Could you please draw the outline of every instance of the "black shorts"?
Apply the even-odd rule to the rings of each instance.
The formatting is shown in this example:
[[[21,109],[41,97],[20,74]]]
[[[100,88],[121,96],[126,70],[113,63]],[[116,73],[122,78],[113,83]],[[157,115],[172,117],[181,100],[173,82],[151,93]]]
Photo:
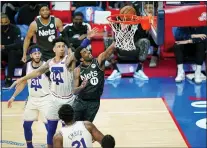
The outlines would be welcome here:
[[[73,104],[73,108],[75,112],[75,121],[88,121],[93,122],[94,119],[99,109],[100,105],[100,99],[94,100],[89,100],[85,101],[79,98],[76,98]]]

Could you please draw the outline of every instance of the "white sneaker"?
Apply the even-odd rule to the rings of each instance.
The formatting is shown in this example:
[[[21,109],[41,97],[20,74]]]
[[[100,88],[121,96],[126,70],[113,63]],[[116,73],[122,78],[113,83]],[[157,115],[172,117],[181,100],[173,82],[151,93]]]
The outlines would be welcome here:
[[[185,72],[183,71],[178,71],[177,75],[175,79],[175,82],[179,83],[180,82],[184,81],[185,79]]]
[[[133,76],[136,78],[144,80],[149,80],[148,76],[146,76],[144,72],[142,70],[138,70],[140,71],[135,72]]]
[[[149,67],[156,67],[157,66],[158,58],[159,57],[153,56],[152,55],[150,62]]]
[[[198,84],[202,83],[201,73],[196,73],[195,71],[195,79],[194,80],[196,84]]]
[[[112,74],[106,79],[109,80],[113,80],[121,78],[121,73],[116,70],[113,70]]]

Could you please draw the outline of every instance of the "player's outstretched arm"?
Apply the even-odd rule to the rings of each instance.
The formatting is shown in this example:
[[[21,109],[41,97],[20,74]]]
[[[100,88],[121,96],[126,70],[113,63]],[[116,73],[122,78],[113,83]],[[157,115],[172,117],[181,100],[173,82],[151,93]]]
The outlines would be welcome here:
[[[84,121],[84,124],[87,129],[91,134],[94,140],[100,143],[101,145],[101,142],[104,136],[96,127],[94,124],[88,121]]]
[[[81,84],[80,86],[79,81],[80,73],[80,69],[78,66],[76,69],[75,67],[74,74],[74,85],[73,94],[76,95],[82,91],[85,87],[87,83],[87,80],[84,80]]]
[[[100,65],[102,64],[102,62],[109,58],[114,52],[115,50],[115,42],[113,42],[105,51],[98,56],[98,58],[97,58]]]
[[[16,89],[18,86],[19,85],[24,81],[25,81],[29,79],[35,78],[39,76],[44,73],[48,72],[49,70],[49,62],[46,63],[38,68],[38,69],[35,70],[23,77],[14,82],[10,87],[10,89],[13,88],[16,84]]]
[[[53,148],[63,148],[63,138],[61,134],[61,132],[60,134],[59,132],[55,134],[53,138]]]
[[[20,85],[19,84],[11,98],[8,100],[8,108],[11,108],[12,106],[13,101],[14,102],[16,96],[21,92],[22,92],[22,91],[25,87],[27,83],[27,81],[23,81]]]

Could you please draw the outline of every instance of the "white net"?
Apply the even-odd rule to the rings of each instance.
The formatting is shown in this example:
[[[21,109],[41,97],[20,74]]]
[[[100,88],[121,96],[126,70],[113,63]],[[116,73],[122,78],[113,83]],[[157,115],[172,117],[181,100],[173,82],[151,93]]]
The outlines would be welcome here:
[[[111,21],[109,21],[110,23],[110,25],[115,35],[115,39],[116,41],[115,46],[120,49],[122,50],[126,50],[128,51],[132,50],[136,50],[136,48],[134,42],[134,35],[136,31],[138,28],[138,24],[129,24],[128,22],[128,24],[125,22],[129,20],[129,18],[122,17],[124,18],[121,19],[126,21],[120,21],[120,18],[116,17],[118,18],[114,18],[119,21],[119,23],[115,23]],[[130,21],[134,19],[132,16],[130,19]]]

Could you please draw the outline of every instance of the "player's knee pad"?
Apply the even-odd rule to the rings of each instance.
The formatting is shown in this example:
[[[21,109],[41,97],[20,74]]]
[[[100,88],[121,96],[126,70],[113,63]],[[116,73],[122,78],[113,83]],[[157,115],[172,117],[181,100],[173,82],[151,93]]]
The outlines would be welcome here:
[[[48,125],[47,123],[48,129],[47,140],[47,144],[50,145],[54,144],[53,143],[52,140],[53,142],[53,137],[56,131],[57,127],[58,121],[52,121],[48,120]]]
[[[24,121],[23,126],[24,129],[24,133],[26,141],[32,141],[32,127],[31,129],[33,122],[34,121]]]

